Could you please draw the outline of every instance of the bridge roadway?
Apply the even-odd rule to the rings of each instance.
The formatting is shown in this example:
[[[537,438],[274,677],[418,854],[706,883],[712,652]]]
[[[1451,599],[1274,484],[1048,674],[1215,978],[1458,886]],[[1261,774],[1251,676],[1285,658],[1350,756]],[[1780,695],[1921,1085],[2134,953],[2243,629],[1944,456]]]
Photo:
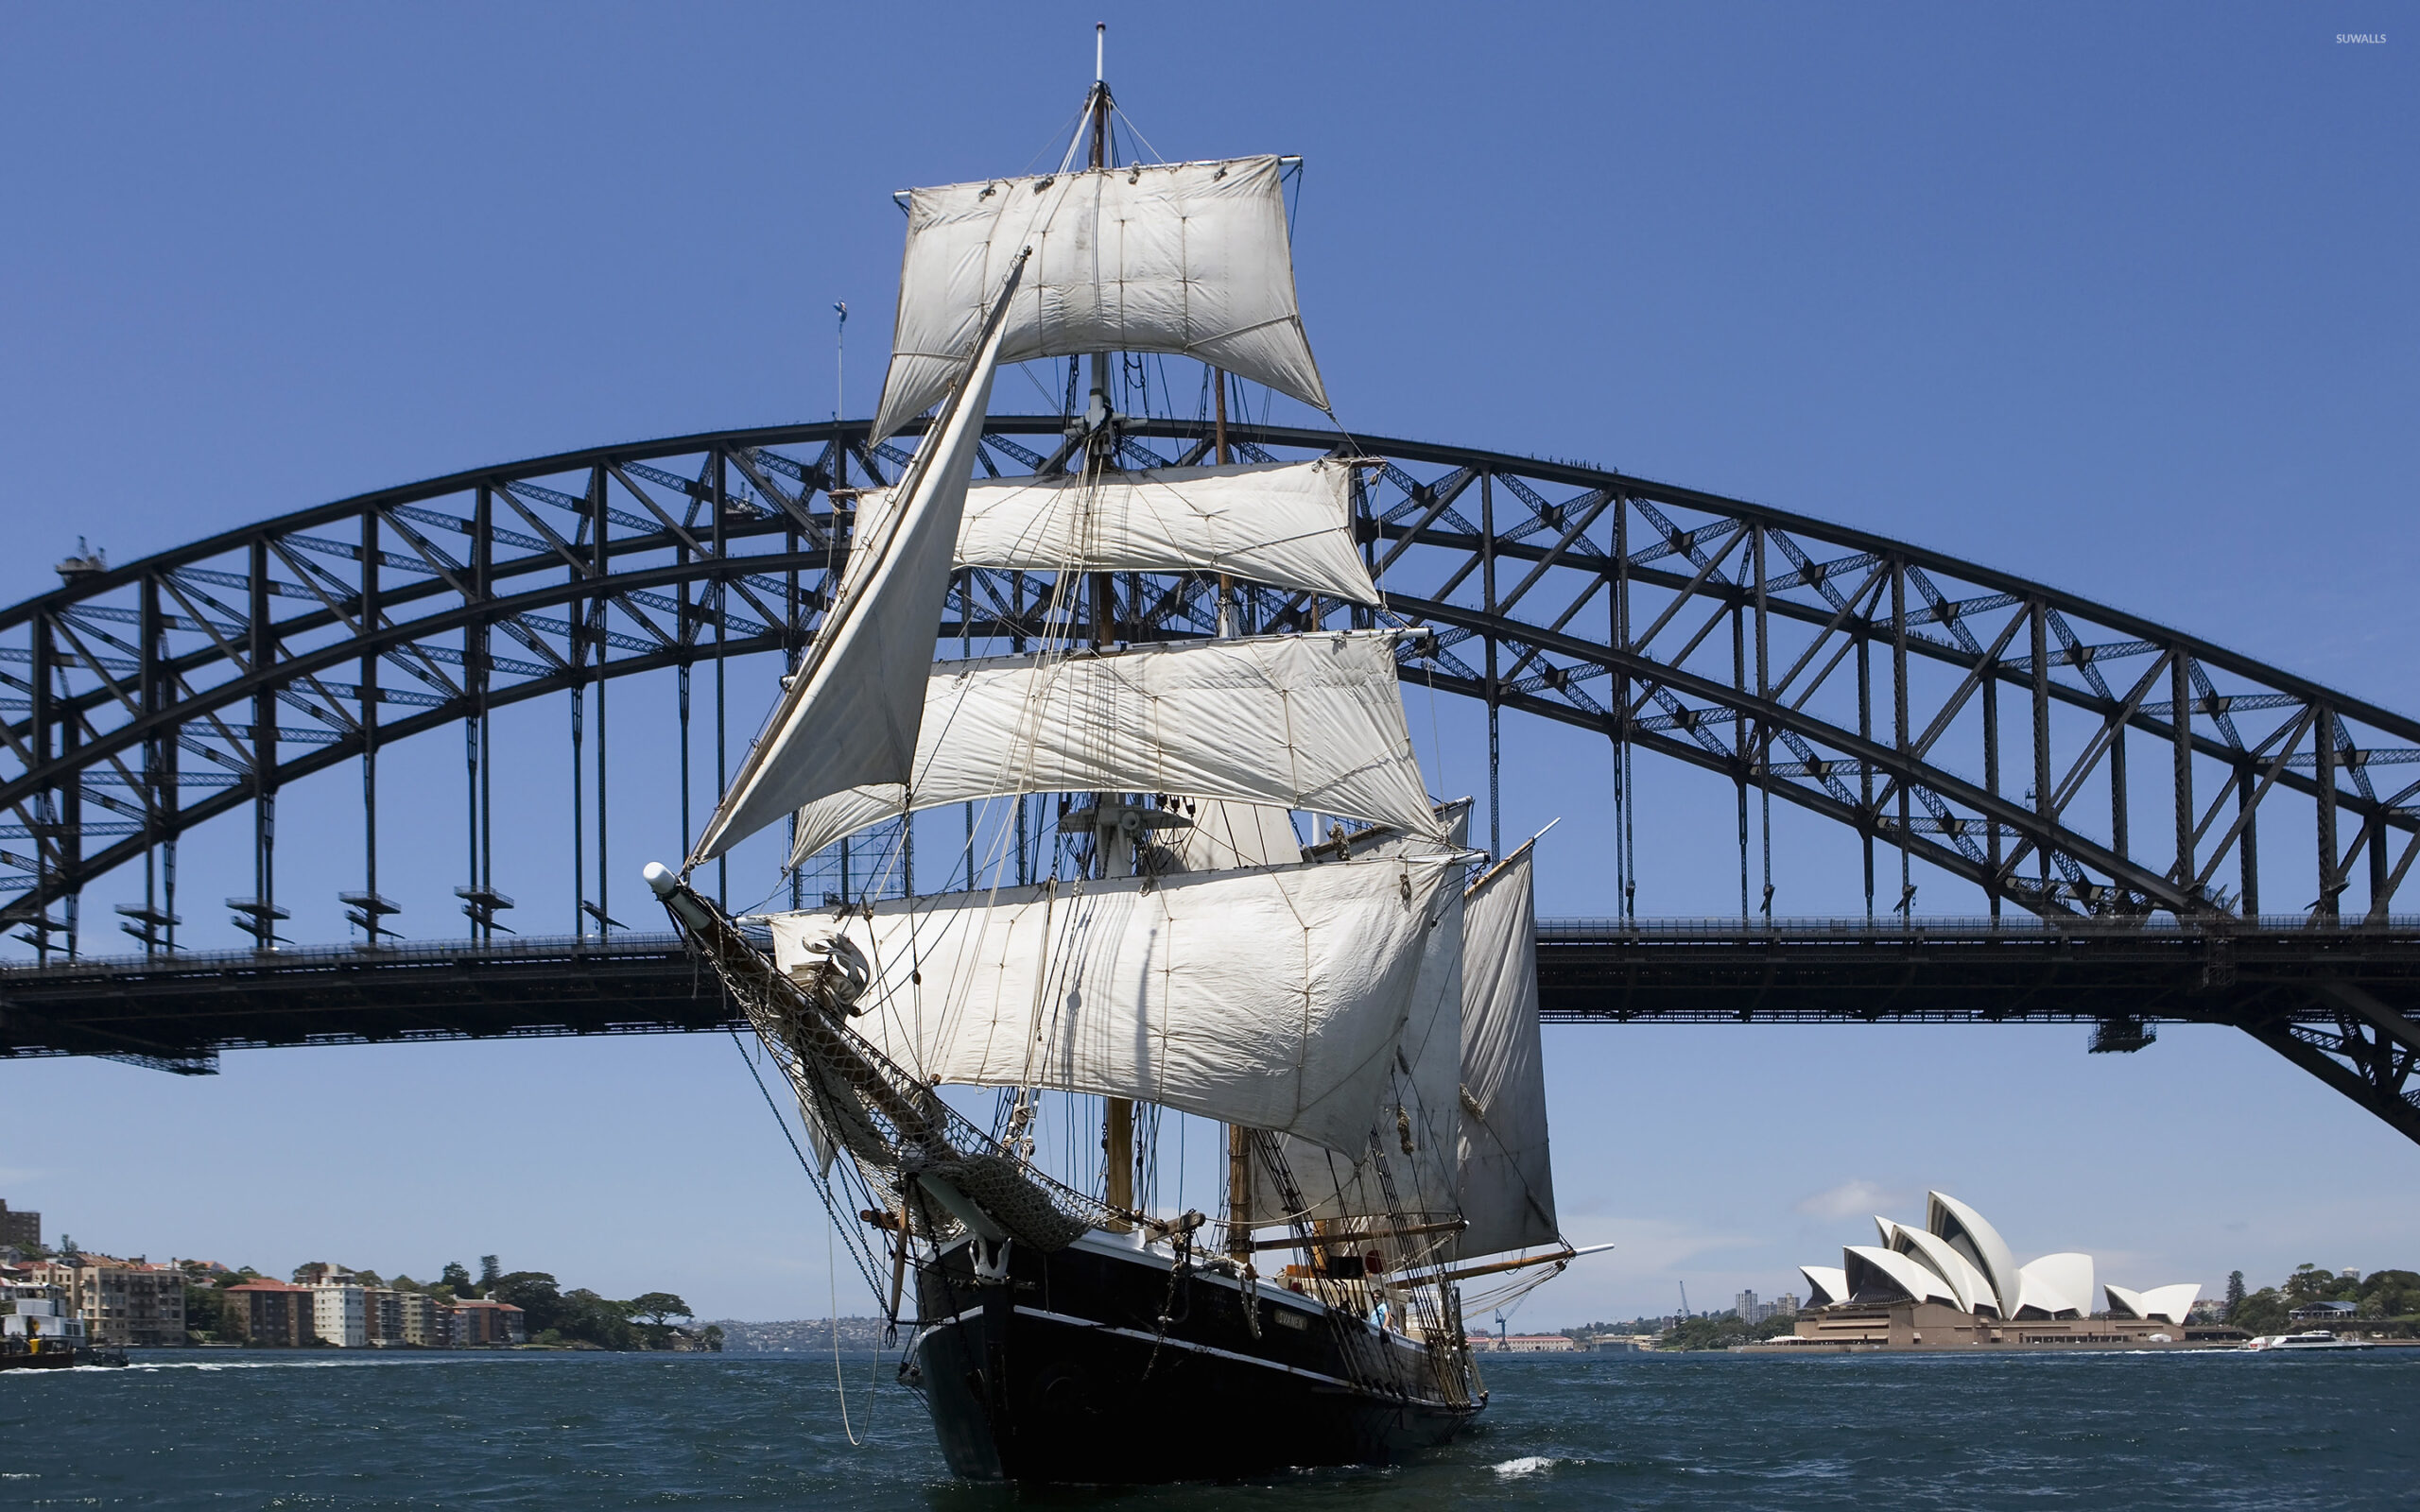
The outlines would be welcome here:
[[[2218,1023],[2242,1029],[2420,1142],[2420,1090],[2407,1090],[2420,1054],[2420,918],[2319,923],[2301,917],[2175,920],[2164,916],[2146,920],[1925,919],[1872,924],[1860,919],[1547,919],[1537,930],[1542,1018],[1550,1022],[2090,1022],[2092,1050],[2138,1050],[2163,1022]],[[118,957],[0,969],[0,1057],[95,1055],[186,1074],[211,1073],[222,1050],[287,1045],[720,1030],[739,1022],[715,983],[667,933],[610,936]]]

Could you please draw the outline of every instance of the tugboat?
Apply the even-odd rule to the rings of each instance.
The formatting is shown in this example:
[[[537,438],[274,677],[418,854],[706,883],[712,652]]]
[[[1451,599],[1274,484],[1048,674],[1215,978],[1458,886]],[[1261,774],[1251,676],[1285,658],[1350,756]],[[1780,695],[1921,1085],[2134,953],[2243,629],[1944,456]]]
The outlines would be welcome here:
[[[934,405],[912,459],[889,486],[845,490],[847,454],[825,459],[855,512],[829,607],[684,866],[646,874],[690,946],[716,971],[796,1094],[820,1190],[904,1339],[900,1377],[922,1393],[957,1475],[1036,1483],[1144,1483],[1259,1475],[1289,1467],[1392,1463],[1454,1436],[1487,1402],[1465,1331],[1462,1281],[1495,1276],[1480,1307],[1542,1281],[1576,1256],[1555,1220],[1538,1028],[1530,846],[1493,858],[1462,843],[1468,802],[1437,804],[1420,782],[1396,673],[1426,635],[1389,615],[1357,530],[1360,461],[1348,437],[1313,460],[1236,459],[1228,396],[1253,383],[1328,409],[1297,307],[1283,186],[1298,161],[1274,155],[1173,163],[1118,160],[1112,97],[1098,70],[1074,138],[1055,172],[906,192],[908,240],[890,370],[865,456]],[[693,870],[777,822],[790,825],[792,870],[854,836],[873,875],[810,908],[734,918],[689,885]],[[1064,443],[1025,476],[994,476],[982,432],[998,365],[1065,358]],[[1142,353],[1201,363],[1201,437],[1181,467],[1140,453],[1113,405]],[[1219,1217],[1158,1197],[1191,1120],[1212,1121],[1224,1169]],[[914,892],[911,816],[965,805],[965,863],[942,893]],[[1016,628],[975,629],[977,582],[1041,593]],[[934,662],[935,632],[954,596],[961,657]],[[989,1117],[943,1098],[942,1085],[995,1089]],[[1198,638],[1150,641],[1139,627],[1191,619]]]

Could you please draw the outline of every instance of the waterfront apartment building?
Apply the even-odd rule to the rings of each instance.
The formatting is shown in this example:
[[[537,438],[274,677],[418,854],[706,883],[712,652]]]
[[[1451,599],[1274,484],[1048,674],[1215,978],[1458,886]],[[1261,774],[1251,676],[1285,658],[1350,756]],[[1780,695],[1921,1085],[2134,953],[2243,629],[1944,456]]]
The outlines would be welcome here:
[[[225,1288],[222,1331],[237,1342],[259,1347],[297,1347],[317,1343],[315,1293],[312,1288],[268,1280],[257,1280]]]
[[[397,1347],[406,1343],[403,1298],[406,1294],[384,1287],[364,1287],[365,1319],[367,1341],[371,1347]]]
[[[366,1348],[370,1342],[371,1310],[368,1287],[328,1281],[309,1288],[313,1295],[313,1331],[319,1341],[339,1348]]]
[[[396,1298],[401,1344],[421,1348],[448,1348],[454,1344],[454,1308],[426,1293],[399,1292],[391,1294]]]
[[[147,1348],[181,1347],[187,1343],[184,1304],[184,1276],[178,1268],[86,1253],[38,1263],[32,1269],[36,1281],[57,1287],[84,1323],[86,1337],[95,1345]]]
[[[18,1210],[12,1211],[5,1200],[0,1200],[0,1246],[13,1246],[30,1250],[40,1247],[42,1241],[42,1225],[40,1212]]]
[[[466,1348],[498,1347],[527,1343],[524,1311],[513,1305],[487,1300],[472,1300],[457,1303],[454,1308],[455,1345]]]

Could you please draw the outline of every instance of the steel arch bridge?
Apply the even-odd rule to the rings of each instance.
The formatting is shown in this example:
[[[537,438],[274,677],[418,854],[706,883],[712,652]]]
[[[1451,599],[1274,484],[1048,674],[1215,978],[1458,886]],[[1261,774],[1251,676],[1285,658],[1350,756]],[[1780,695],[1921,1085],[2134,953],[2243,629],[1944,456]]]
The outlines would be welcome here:
[[[2235,988],[2234,940],[2325,938],[2338,975],[2273,984],[2197,1008],[2146,988],[2137,1013],[2120,997],[2092,1010],[2115,1047],[2157,1017],[2236,1022],[2420,1140],[2420,1103],[2404,1087],[2420,1049],[2420,935],[2392,911],[2420,842],[2420,723],[2100,604],[1935,552],[1783,511],[1575,463],[1250,424],[1229,429],[1243,458],[1355,455],[1359,532],[1392,614],[1438,632],[1406,652],[1406,676],[1486,705],[1492,813],[1505,709],[1604,736],[1621,918],[1601,921],[1590,973],[1638,973],[1651,930],[1634,918],[1636,755],[1687,764],[1733,784],[1741,880],[1738,949],[1771,947],[1789,932],[1770,915],[1772,802],[1827,818],[1862,854],[1862,929],[1920,933],[1913,899],[1930,878],[1971,885],[1993,920],[2043,921],[2052,941],[2157,929],[2192,941],[2202,988]],[[360,890],[344,899],[374,943],[389,913],[376,878],[377,759],[397,741],[458,727],[467,733],[465,906],[474,944],[492,941],[498,909],[480,771],[495,710],[663,670],[798,653],[811,639],[846,541],[851,489],[893,479],[908,454],[845,422],[725,432],[582,451],[441,478],[302,510],[118,567],[71,559],[60,588],[0,612],[0,917],[48,970],[81,954],[80,893],[118,868],[145,868],[146,902],[118,908],[147,955],[176,953],[176,842],[198,824],[250,812],[252,867],[227,903],[265,947],[275,940],[277,795],[310,775],[358,763],[367,804]],[[942,638],[1019,647],[1042,634],[1047,583],[1028,575],[972,572],[952,590]],[[1207,632],[1216,619],[1211,585],[1196,576],[1117,575],[1101,635],[1126,643]],[[1060,469],[1073,448],[1060,416],[994,417],[982,462],[993,474]],[[1275,633],[1347,623],[1365,610],[1247,585],[1246,628]],[[1212,444],[1201,422],[1135,421],[1121,452],[1137,468],[1200,463]],[[597,814],[594,892],[577,797],[573,856],[580,908],[606,931],[605,823]],[[2291,918],[2262,915],[2262,879],[2290,886]],[[1762,837],[1764,887],[1754,887],[1751,834]],[[7,1032],[0,1054],[49,1048]],[[24,998],[0,971],[0,1014]]]

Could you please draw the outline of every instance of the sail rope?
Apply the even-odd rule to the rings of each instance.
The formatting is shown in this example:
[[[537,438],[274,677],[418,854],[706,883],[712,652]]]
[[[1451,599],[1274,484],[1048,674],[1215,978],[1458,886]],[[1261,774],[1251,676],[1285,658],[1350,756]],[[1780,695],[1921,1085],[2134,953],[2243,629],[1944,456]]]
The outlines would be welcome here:
[[[829,1287],[829,1318],[832,1340],[836,1387],[845,1434],[853,1447],[859,1447],[859,1441],[850,1422],[840,1351],[837,1297],[837,1264],[834,1255],[834,1233],[837,1224],[827,1222],[827,1280]]]
[[[850,1421],[842,1375],[838,1323],[836,1235],[840,1223],[826,1188],[826,1181],[805,1157],[735,1028],[729,1033],[786,1141],[817,1191],[827,1216],[827,1277],[836,1383],[844,1432],[853,1447],[861,1445]],[[865,1260],[859,1257],[853,1229],[853,1261],[857,1263],[861,1276],[878,1300],[881,1296],[880,1288]],[[877,1383],[881,1349],[879,1343],[874,1352],[876,1376],[870,1382],[868,1399],[870,1403]],[[903,1228],[900,1243],[908,1240]],[[869,1435],[873,1427],[869,1415]]]

